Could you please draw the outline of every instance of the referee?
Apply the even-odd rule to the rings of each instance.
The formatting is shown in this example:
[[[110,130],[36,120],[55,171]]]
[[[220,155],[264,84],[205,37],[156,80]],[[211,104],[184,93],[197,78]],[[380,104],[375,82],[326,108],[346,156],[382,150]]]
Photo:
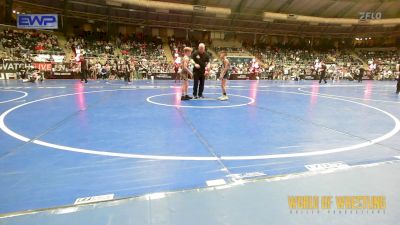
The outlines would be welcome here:
[[[204,43],[200,43],[198,47],[198,51],[193,52],[192,57],[191,57],[195,63],[195,65],[193,69],[193,77],[194,81],[193,92],[193,96],[195,99],[200,98],[204,98],[203,93],[204,88],[205,78],[208,74],[209,69],[210,65],[210,58],[208,54],[205,50],[205,46]]]

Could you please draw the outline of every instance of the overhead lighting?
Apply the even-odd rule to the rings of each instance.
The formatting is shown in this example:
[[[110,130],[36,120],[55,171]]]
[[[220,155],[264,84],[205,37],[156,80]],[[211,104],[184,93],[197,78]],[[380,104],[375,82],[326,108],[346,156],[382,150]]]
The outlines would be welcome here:
[[[299,17],[297,15],[293,14],[288,14],[287,17],[288,18],[286,19],[295,20]]]
[[[219,18],[226,18],[229,16],[226,14],[216,14],[216,17]]]
[[[206,6],[198,5],[194,6],[190,4],[176,3],[161,1],[139,0],[106,0],[108,5],[109,4],[121,3],[142,7],[156,9],[161,9],[183,11],[196,12],[212,14],[216,14],[214,15],[221,14],[230,15],[231,13],[231,9],[229,8],[218,7]]]
[[[122,7],[122,4],[123,3],[114,1],[106,0],[106,4],[112,6]]]
[[[156,9],[155,11],[158,13],[169,13],[169,10],[167,9]]]
[[[206,8],[208,7],[201,5],[193,5],[193,10],[194,12],[198,12],[202,13],[206,12]]]
[[[266,22],[273,22],[274,20],[275,19],[267,18],[263,18],[263,21]]]
[[[15,14],[16,12],[16,10],[11,11]]]
[[[386,24],[384,25],[383,26],[383,27],[388,28],[394,27],[397,25],[395,24]]]

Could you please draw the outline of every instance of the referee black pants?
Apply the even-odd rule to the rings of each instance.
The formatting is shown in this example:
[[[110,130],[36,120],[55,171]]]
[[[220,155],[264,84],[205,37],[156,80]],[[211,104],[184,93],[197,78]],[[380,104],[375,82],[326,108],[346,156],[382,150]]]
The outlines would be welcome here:
[[[122,73],[124,74],[124,81],[127,82],[125,81],[130,82],[131,82],[130,78],[130,74],[131,73],[127,72]]]
[[[325,83],[327,83],[326,76],[326,75],[322,73],[320,75],[319,83],[323,82],[322,81],[323,79]]]
[[[193,95],[194,96],[203,96],[203,93],[205,81],[205,76],[206,75],[195,72],[194,75]]]
[[[87,77],[88,71],[84,70],[82,70],[80,74],[81,76],[81,81],[85,80],[86,84],[88,82],[87,79]]]
[[[397,88],[396,93],[400,93],[400,76],[397,81]]]

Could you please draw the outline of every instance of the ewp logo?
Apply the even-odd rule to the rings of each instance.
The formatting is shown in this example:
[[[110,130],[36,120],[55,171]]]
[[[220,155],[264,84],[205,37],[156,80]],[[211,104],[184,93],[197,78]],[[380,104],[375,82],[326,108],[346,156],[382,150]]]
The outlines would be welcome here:
[[[17,27],[19,28],[32,29],[58,29],[58,18],[57,14],[21,14],[17,15]]]

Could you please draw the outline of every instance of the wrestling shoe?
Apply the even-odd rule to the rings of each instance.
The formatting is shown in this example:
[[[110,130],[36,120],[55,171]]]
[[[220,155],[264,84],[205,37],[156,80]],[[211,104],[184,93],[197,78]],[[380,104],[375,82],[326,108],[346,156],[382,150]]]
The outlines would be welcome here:
[[[222,97],[223,98],[219,100],[223,101],[229,100],[229,97],[226,95]]]
[[[186,98],[189,100],[194,98],[189,96],[190,95],[185,95],[185,99]]]
[[[218,100],[222,100],[224,97],[224,95],[223,95],[219,97],[218,96]]]
[[[181,96],[181,101],[187,100],[185,96]]]

